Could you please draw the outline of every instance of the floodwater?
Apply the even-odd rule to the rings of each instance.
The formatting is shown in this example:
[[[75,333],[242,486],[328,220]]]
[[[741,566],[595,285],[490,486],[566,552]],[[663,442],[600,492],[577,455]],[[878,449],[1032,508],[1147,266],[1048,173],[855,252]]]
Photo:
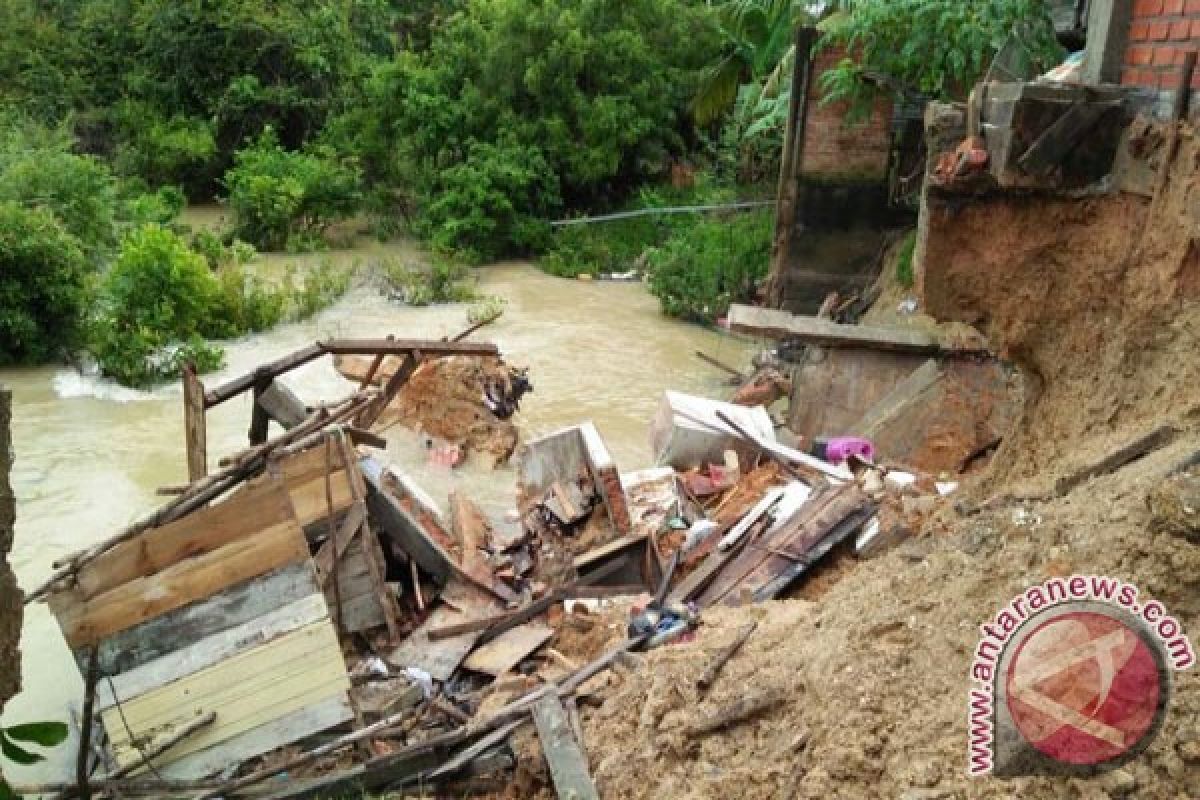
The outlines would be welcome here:
[[[655,299],[639,284],[573,281],[548,276],[526,263],[505,263],[476,270],[480,290],[505,299],[505,316],[474,337],[495,342],[511,364],[528,366],[535,393],[526,396],[517,420],[526,439],[587,420],[595,421],[623,471],[651,465],[646,428],[663,391],[669,388],[716,397],[724,396],[723,375],[694,358],[700,349],[738,367],[747,365],[753,343],[661,317]],[[181,390],[175,384],[150,392],[133,391],[61,367],[0,371],[0,383],[12,389],[15,460],[11,479],[17,498],[16,540],[11,558],[21,585],[29,589],[50,574],[52,561],[104,538],[163,502],[154,489],[185,480]],[[407,308],[386,299],[375,289],[361,286],[312,319],[227,343],[227,366],[202,380],[211,387],[326,336],[434,338],[455,334],[467,326],[465,305]],[[55,622],[43,604],[27,605],[22,644],[24,691],[6,706],[3,723],[66,718],[69,708],[78,707],[83,685]],[[492,514],[501,514],[512,506],[515,476],[511,466],[495,471],[469,464],[456,471],[428,465],[416,435],[394,427],[389,433],[388,458],[415,477],[441,503],[451,489],[461,488]],[[210,467],[221,456],[245,446],[251,408],[249,396],[241,396],[211,411],[208,424]],[[337,375],[327,357],[291,373],[284,380],[308,403],[345,397],[354,387]],[[423,257],[410,243],[358,240],[355,248],[323,254],[347,264],[389,257],[412,260]],[[19,782],[64,777],[74,745],[58,748],[49,761],[34,767],[3,766],[10,779]],[[268,268],[309,263],[313,256],[262,256]],[[219,211],[201,209],[186,217],[192,225],[218,225]]]

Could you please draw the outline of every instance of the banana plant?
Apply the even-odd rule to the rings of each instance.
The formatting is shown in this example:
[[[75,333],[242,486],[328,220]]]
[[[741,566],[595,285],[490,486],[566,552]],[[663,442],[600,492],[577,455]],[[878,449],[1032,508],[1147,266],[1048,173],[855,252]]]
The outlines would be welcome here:
[[[68,726],[62,722],[43,721],[22,724],[0,728],[0,749],[5,759],[19,765],[31,765],[44,760],[45,756],[27,749],[29,744],[45,747],[54,747],[63,743],[68,735]],[[18,797],[5,778],[0,777],[0,800],[10,800]]]
[[[721,60],[707,70],[699,90],[692,103],[693,116],[700,125],[708,124],[738,104],[739,92],[749,85],[759,86],[758,97],[778,98],[791,71],[784,66],[794,55],[794,32],[797,25],[809,17],[809,4],[798,0],[727,0],[714,7],[721,31],[727,42],[724,55]]]

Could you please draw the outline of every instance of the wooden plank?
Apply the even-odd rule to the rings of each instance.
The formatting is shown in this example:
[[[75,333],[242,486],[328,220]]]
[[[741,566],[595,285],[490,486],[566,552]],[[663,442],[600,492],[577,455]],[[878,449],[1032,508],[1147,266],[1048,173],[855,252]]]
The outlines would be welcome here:
[[[318,446],[280,460],[278,467],[287,486],[296,517],[302,527],[307,529],[317,523],[326,523],[330,513],[326,495],[326,465],[324,447]],[[340,460],[334,455],[330,484],[335,515],[341,515],[354,501],[353,491],[350,484],[351,476],[339,466]]]
[[[1055,486],[1055,491],[1058,496],[1064,496],[1080,485],[1093,478],[1112,473],[1150,453],[1165,447],[1174,441],[1181,430],[1173,424],[1168,423],[1159,426],[1135,439],[1096,462],[1083,467],[1058,479]]]
[[[266,482],[248,491],[236,493],[224,502],[197,511],[175,522],[147,531],[137,538],[119,545],[82,567],[77,577],[77,590],[82,598],[89,599],[136,579],[158,573],[181,561],[211,552],[241,539],[259,535],[282,526],[298,531],[288,495],[278,483]]]
[[[336,355],[360,355],[367,354],[408,355],[415,351],[420,351],[427,356],[438,357],[454,355],[492,356],[500,354],[497,346],[491,343],[471,342],[449,342],[429,340],[401,339],[336,339],[320,343],[324,351]]]
[[[60,592],[48,599],[69,644],[73,648],[95,643],[116,633],[197,601],[203,600],[229,587],[292,563],[309,560],[308,546],[301,532],[293,525],[280,525],[254,537],[233,542],[219,549],[178,563],[159,573],[132,581],[90,599],[84,598],[71,591]]]
[[[573,564],[577,573],[581,573],[598,563],[602,562],[615,555],[646,542],[649,534],[643,533],[624,536],[574,558]]]
[[[463,664],[466,668],[497,677],[508,672],[529,655],[547,642],[554,634],[554,630],[542,623],[528,623],[507,632],[473,651]]]
[[[277,748],[285,744],[301,740],[349,721],[353,716],[346,694],[341,693],[313,703],[198,751],[190,753],[158,769],[165,776],[180,780],[199,779],[227,769],[229,765],[239,763]]]
[[[383,610],[376,592],[375,584],[362,548],[363,536],[356,536],[351,547],[347,551],[339,563],[338,586],[342,608],[342,625],[345,632],[365,631],[386,624]],[[325,596],[331,610],[335,601],[332,580],[325,583]]]
[[[194,482],[207,476],[207,453],[205,390],[191,364],[185,366],[182,374],[184,407],[185,439],[189,481]]]
[[[117,699],[127,702],[151,690],[183,678],[277,637],[328,618],[328,608],[321,594],[313,594],[261,616],[198,641],[101,682],[97,690],[97,708],[102,711],[114,705]]]
[[[358,533],[367,519],[366,508],[361,504],[356,504],[351,506],[349,511],[340,524],[334,537],[325,541],[314,557],[314,564],[321,586],[328,584],[334,561],[334,542],[336,541],[339,562],[359,541]]]
[[[204,394],[206,408],[211,408],[253,388],[257,384],[267,381],[325,355],[324,349],[317,343],[266,364],[261,365],[254,371],[224,384]]]
[[[574,737],[565,711],[556,693],[547,693],[533,706],[532,714],[558,797],[564,800],[599,800],[599,796],[589,774],[585,760]]]
[[[798,339],[820,345],[834,347],[852,347],[912,353],[933,354],[948,352],[979,352],[968,348],[955,347],[939,338],[915,329],[905,328],[839,324],[828,320],[791,314],[787,312],[735,304],[729,311],[729,326],[736,332],[781,339]]]
[[[292,632],[167,685],[155,689],[106,711],[102,717],[118,764],[136,763],[140,757],[130,741],[130,730],[139,738],[186,723],[193,716],[210,711],[217,712],[217,722],[162,757],[162,763],[168,763],[331,697],[344,695],[350,686],[344,663],[332,624],[326,619]]]
[[[241,625],[269,613],[274,609],[293,604],[319,592],[311,565],[307,563],[296,563],[231,588],[204,601],[187,606],[113,635],[100,642],[100,674],[110,676],[129,671],[197,641],[205,639],[221,631]]]
[[[387,657],[387,661],[398,668],[419,667],[441,682],[448,680],[473,648],[481,633],[472,632],[431,642],[428,630],[466,622],[470,620],[491,615],[500,610],[498,602],[482,590],[460,579],[454,579],[447,584],[442,596],[445,604],[434,610],[421,626]]]

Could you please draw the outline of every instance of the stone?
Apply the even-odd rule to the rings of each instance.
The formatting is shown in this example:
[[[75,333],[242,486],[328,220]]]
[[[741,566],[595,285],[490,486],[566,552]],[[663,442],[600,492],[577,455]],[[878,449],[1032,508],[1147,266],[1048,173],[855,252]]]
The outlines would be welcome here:
[[[1171,477],[1147,493],[1146,504],[1151,513],[1151,524],[1154,530],[1182,537],[1194,542],[1200,543],[1200,475],[1189,472]]]

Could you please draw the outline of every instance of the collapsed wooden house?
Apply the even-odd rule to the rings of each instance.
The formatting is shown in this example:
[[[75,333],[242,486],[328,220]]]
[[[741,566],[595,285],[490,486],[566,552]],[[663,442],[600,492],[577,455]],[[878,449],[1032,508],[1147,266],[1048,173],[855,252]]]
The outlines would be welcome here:
[[[107,739],[108,775],[129,775],[152,768],[158,778],[198,779],[356,718],[340,636],[380,628],[398,640],[397,582],[388,581],[389,562],[406,558],[444,579],[454,562],[430,537],[410,496],[393,489],[387,467],[357,450],[356,441],[381,442],[365,431],[425,355],[497,354],[495,345],[387,340],[321,343],[209,392],[191,372],[183,379],[190,482],[171,503],[116,536],[64,561],[49,581],[28,597],[47,601],[87,681],[88,702]],[[308,409],[273,379],[325,353],[405,355],[405,365],[382,389],[364,388],[334,406]],[[256,396],[250,448],[229,459],[222,470],[207,475],[204,411],[246,390]],[[268,424],[273,418],[285,431],[268,441]]]
[[[558,759],[578,744],[557,724],[572,714],[574,694],[628,649],[661,644],[695,626],[698,610],[776,598],[831,552],[865,528],[877,539],[876,504],[850,470],[780,445],[765,412],[667,392],[650,429],[658,468],[622,474],[595,426],[588,422],[532,440],[521,450],[517,472],[517,521],[511,528],[493,521],[458,493],[444,516],[416,483],[367,448],[387,445],[371,428],[426,357],[498,354],[494,345],[390,340],[319,343],[209,391],[190,370],[184,374],[185,427],[190,481],[170,503],[117,535],[67,559],[29,599],[46,599],[79,663],[86,687],[76,790],[98,781],[126,796],[175,789],[204,800],[234,796],[286,771],[295,785],[269,791],[273,800],[345,796],[375,787],[456,783],[469,773],[512,768],[507,736],[521,723],[535,720],[561,796],[596,796],[586,772],[563,778]],[[654,596],[628,623],[626,639],[583,666],[552,649],[557,631],[550,611],[569,599],[645,596]],[[354,394],[339,403],[310,408],[275,378],[324,354],[372,355]],[[247,391],[255,394],[247,449],[224,460],[210,475],[205,426],[207,410]],[[489,714],[481,698],[513,680],[525,694]],[[743,463],[748,473],[728,486],[698,473]],[[355,746],[351,766],[314,763]],[[403,358],[377,382],[387,356]],[[703,502],[688,487],[710,488]],[[433,728],[416,725],[432,714]]]

